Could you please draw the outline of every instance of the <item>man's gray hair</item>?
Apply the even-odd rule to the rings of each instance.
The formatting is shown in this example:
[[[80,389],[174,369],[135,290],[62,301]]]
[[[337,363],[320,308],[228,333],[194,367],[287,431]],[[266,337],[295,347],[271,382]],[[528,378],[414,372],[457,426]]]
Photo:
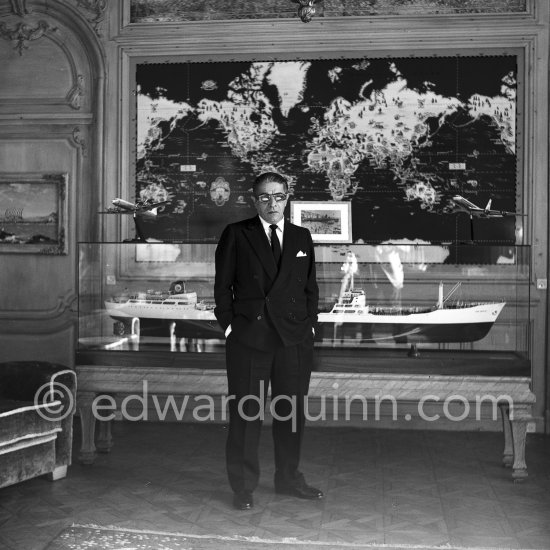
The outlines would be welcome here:
[[[261,184],[266,183],[274,182],[284,185],[285,193],[288,192],[288,185],[287,181],[283,176],[278,173],[274,172],[265,172],[256,177],[252,189],[255,196],[257,189]]]

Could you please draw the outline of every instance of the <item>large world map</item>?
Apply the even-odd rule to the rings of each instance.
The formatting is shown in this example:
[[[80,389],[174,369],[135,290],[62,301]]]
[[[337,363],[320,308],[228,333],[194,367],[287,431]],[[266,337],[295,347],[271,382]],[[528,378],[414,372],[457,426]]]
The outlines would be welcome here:
[[[147,235],[164,241],[217,241],[225,224],[254,215],[250,189],[255,176],[265,170],[281,172],[290,183],[291,200],[351,202],[353,242],[368,243],[409,240],[424,242],[464,242],[472,238],[469,216],[458,208],[452,197],[462,196],[483,208],[490,199],[494,209],[516,211],[517,181],[516,122],[517,108],[517,59],[514,55],[468,57],[376,58],[249,62],[139,64],[136,69],[137,94],[136,113],[136,193],[138,198],[170,201],[154,222],[147,223]],[[475,220],[475,242],[514,244],[517,240],[517,219],[513,216]]]

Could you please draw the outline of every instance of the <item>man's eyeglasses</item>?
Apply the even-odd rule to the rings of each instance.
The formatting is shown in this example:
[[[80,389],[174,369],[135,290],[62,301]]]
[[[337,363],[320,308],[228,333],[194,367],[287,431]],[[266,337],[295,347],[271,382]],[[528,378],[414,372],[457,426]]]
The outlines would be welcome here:
[[[274,194],[261,194],[257,196],[256,197],[257,201],[264,204],[269,202],[272,197],[277,202],[281,202],[286,200],[288,196],[288,194],[284,193],[276,193]]]

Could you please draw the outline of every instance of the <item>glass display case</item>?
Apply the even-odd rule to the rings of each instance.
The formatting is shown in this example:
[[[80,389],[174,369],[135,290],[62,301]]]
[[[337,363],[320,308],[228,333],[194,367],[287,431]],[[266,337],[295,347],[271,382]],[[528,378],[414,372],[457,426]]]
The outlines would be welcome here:
[[[319,314],[315,342],[320,354],[342,352],[368,354],[376,350],[395,350],[406,356],[432,350],[448,350],[508,353],[528,361],[530,356],[530,250],[529,246],[431,245],[411,243],[373,245],[315,245],[317,276],[320,291]],[[223,353],[224,335],[215,318],[213,293],[215,244],[127,243],[79,243],[79,322],[78,351],[181,353]]]

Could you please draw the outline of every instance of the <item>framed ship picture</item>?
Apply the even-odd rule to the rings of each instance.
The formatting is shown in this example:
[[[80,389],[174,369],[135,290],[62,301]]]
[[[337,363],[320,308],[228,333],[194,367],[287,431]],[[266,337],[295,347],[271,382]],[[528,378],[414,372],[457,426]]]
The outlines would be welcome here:
[[[329,201],[324,202],[318,201],[294,201],[290,203],[291,222],[299,226],[309,229],[312,236],[313,241],[319,243],[352,243],[351,214],[351,202]]]
[[[66,234],[67,230],[66,194],[67,174],[57,173],[53,174],[31,173],[0,173],[0,253],[27,253],[60,255],[67,254]]]

